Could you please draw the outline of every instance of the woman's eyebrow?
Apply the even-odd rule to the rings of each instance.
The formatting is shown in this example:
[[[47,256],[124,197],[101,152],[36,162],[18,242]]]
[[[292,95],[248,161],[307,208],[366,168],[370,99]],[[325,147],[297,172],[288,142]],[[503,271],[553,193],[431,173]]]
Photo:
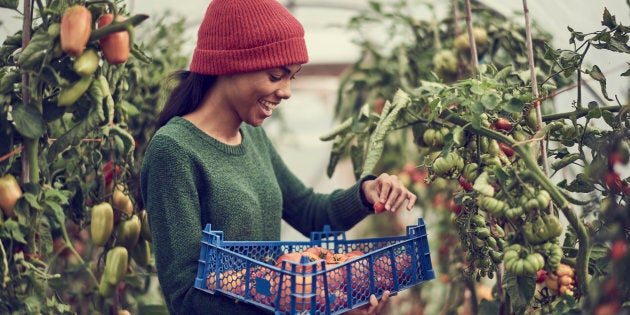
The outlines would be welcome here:
[[[290,74],[291,73],[291,69],[285,66],[280,67],[281,70],[287,74]],[[295,73],[296,75],[302,68],[302,67],[301,65]]]

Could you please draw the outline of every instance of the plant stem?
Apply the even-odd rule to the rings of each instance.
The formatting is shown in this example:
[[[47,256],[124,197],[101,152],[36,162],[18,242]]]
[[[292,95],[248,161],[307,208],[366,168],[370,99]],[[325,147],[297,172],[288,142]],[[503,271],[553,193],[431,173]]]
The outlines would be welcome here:
[[[523,7],[525,22],[526,39],[528,51],[528,57],[533,99],[539,98],[538,83],[535,68],[535,64],[531,31],[531,23],[529,17],[529,10],[527,4],[527,0],[523,0]],[[547,142],[541,139],[540,144],[543,173],[548,177],[549,175],[549,170],[548,159],[546,154],[547,150]],[[534,107],[536,111],[537,123],[537,132],[543,128],[542,112],[540,106],[540,101],[534,102]],[[549,204],[548,211],[551,215],[553,212],[553,204]]]
[[[550,114],[544,116],[542,121],[554,121],[560,119],[578,119],[585,116],[589,113],[589,109],[581,107],[583,108],[576,108],[576,110],[569,112]],[[599,107],[600,110],[605,111],[615,112],[619,112],[624,107],[617,105],[612,105],[610,106],[605,106]]]
[[[79,263],[81,266],[85,266],[85,269],[88,273],[90,277],[94,282],[96,286],[97,286],[99,282],[98,280],[90,268],[88,268],[80,254],[78,253],[72,244],[72,243],[67,232],[67,228],[63,225],[61,226],[64,242],[65,240],[65,245],[64,247],[70,250],[73,255],[78,259]]]
[[[30,0],[26,0],[23,5],[24,13],[24,17],[22,27],[22,47],[27,47],[30,41],[31,36],[32,14],[32,3]],[[22,166],[21,179],[24,184],[31,182],[31,177],[36,175],[31,174],[31,163],[37,163],[37,158],[33,161],[28,160],[32,154],[28,154],[25,158],[22,159]],[[22,103],[25,105],[29,104],[31,98],[30,95],[30,76],[25,70],[22,74],[22,88],[21,92],[22,96]],[[24,142],[25,148],[28,152],[32,152],[33,148],[33,145],[37,146],[37,141],[27,141]]]
[[[472,65],[472,71],[473,77],[477,78],[478,74],[478,57],[476,45],[473,31],[472,16],[470,0],[465,0],[466,14],[466,19],[468,32],[469,36],[470,46],[470,58]]]
[[[149,15],[139,14],[131,17],[122,22],[115,21],[108,25],[102,28],[94,30],[91,34],[89,41],[97,40],[110,34],[122,31],[125,31],[132,27],[137,25],[141,23],[145,20],[149,18]]]

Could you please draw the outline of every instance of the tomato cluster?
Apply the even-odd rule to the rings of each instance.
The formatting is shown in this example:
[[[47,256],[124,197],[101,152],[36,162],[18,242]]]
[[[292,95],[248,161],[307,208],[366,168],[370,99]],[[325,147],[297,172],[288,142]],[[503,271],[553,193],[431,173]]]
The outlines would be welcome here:
[[[546,278],[544,282],[545,286],[554,294],[566,295],[573,296],[574,292],[573,291],[575,287],[575,273],[572,267],[566,264],[561,263],[557,267],[553,272],[547,273]]]

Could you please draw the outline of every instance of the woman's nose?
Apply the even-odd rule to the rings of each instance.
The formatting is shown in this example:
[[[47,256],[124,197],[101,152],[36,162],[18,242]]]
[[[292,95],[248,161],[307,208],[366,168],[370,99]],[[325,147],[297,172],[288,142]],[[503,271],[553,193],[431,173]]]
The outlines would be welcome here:
[[[283,99],[289,99],[291,96],[291,82],[290,80],[286,80],[277,91],[277,96]]]

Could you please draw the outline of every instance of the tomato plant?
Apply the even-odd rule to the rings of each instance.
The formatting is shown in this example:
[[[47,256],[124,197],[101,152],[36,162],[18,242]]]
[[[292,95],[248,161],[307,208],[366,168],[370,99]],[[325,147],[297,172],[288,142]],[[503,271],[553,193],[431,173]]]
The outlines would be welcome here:
[[[553,310],[590,312],[610,304],[610,299],[598,293],[608,278],[622,279],[618,266],[629,260],[625,254],[613,255],[613,240],[627,240],[630,180],[627,176],[630,130],[629,106],[608,95],[606,74],[597,66],[583,64],[584,57],[592,50],[629,53],[627,42],[630,30],[604,7],[600,31],[590,32],[568,28],[573,49],[554,49],[549,43],[549,36],[525,23],[525,27],[500,19],[489,7],[465,14],[470,24],[452,20],[461,7],[450,7],[452,15],[443,21],[423,22],[409,16],[402,5],[373,4],[370,11],[353,19],[350,26],[357,29],[376,21],[391,26],[393,44],[385,49],[371,43],[369,38],[358,40],[364,53],[340,83],[337,111],[341,126],[322,136],[321,140],[334,142],[328,172],[330,176],[341,157],[348,154],[357,177],[374,172],[400,170],[399,175],[409,177],[408,162],[428,173],[421,183],[410,182],[419,196],[420,209],[444,209],[438,220],[439,267],[448,275],[443,282],[454,292],[443,301],[445,309],[461,303],[456,298],[482,280],[492,280],[496,289],[492,301],[466,300],[473,313],[499,309],[520,314],[530,311],[547,313]],[[601,97],[588,101],[579,88],[570,110],[555,112],[550,105],[557,94],[575,91],[571,86],[580,86],[587,79],[599,84]],[[615,306],[627,305],[630,282],[621,279],[616,285]],[[445,48],[456,53],[458,67],[456,72],[446,62]],[[547,288],[543,297],[536,285],[537,275],[545,273]],[[390,220],[379,220],[375,225],[398,226],[393,215]],[[382,109],[376,110],[372,104],[381,97],[387,100]],[[470,30],[475,38],[464,36]]]
[[[42,2],[29,0],[19,9],[17,1],[1,2],[0,10],[13,10],[23,18],[23,27],[3,40],[0,49],[0,132],[0,174],[3,179],[14,178],[17,186],[9,185],[1,204],[3,211],[0,222],[1,271],[3,275],[3,288],[0,292],[0,313],[29,313],[31,309],[43,313],[115,313],[123,308],[138,313],[155,271],[151,261],[151,240],[146,214],[137,195],[136,169],[139,156],[136,138],[144,139],[151,128],[133,123],[130,118],[144,120],[159,109],[160,80],[171,70],[183,68],[187,61],[179,51],[185,39],[181,37],[183,21],[168,26],[158,19],[147,32],[138,26],[149,18],[144,14],[130,15],[120,1],[62,1]],[[109,63],[100,39],[134,30],[136,37],[127,41],[128,55],[124,65]],[[117,16],[118,22],[96,27],[99,17],[109,14]],[[101,280],[110,276],[112,268],[123,273],[117,284]],[[112,261],[122,262],[118,247],[127,249],[126,267]],[[152,45],[140,49],[139,40],[143,40]],[[160,63],[155,65],[148,54],[154,54]]]

